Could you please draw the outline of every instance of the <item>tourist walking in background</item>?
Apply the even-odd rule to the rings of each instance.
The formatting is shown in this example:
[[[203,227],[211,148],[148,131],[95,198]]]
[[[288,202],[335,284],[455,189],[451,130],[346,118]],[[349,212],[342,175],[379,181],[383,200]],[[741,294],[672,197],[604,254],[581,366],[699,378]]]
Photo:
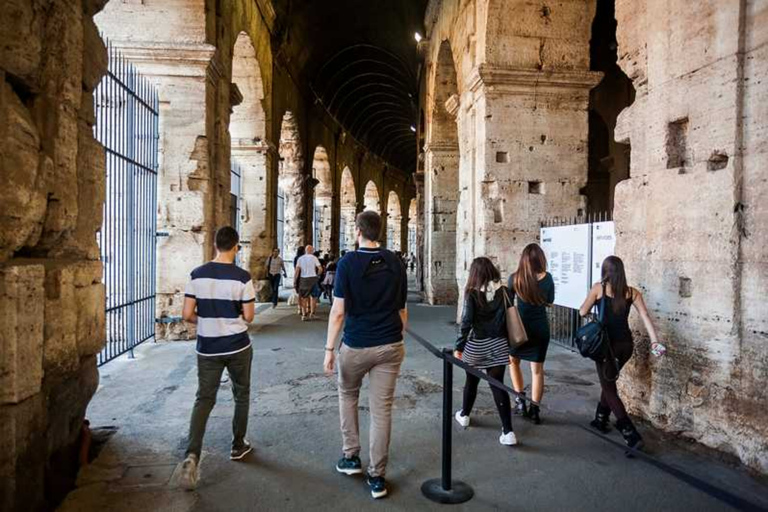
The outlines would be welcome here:
[[[616,416],[616,425],[629,447],[639,449],[643,448],[643,441],[628,415],[617,389],[616,383],[621,369],[632,356],[634,347],[632,334],[628,322],[629,313],[632,306],[638,311],[650,338],[652,352],[659,355],[664,353],[664,348],[658,341],[657,334],[641,293],[636,289],[627,285],[625,270],[622,260],[615,256],[609,256],[603,261],[601,269],[601,282],[594,284],[580,309],[581,316],[587,316],[595,304],[599,305],[605,295],[603,324],[606,330],[610,347],[609,356],[603,361],[595,363],[601,387],[601,394],[594,419],[590,425],[603,432],[609,431],[609,418],[611,411]]]
[[[382,225],[381,218],[375,211],[364,211],[356,217],[356,234],[360,249],[346,255],[337,265],[334,292],[335,299],[330,313],[325,350],[324,370],[329,376],[334,372],[336,342],[343,325],[343,339],[338,355],[338,379],[340,419],[343,444],[343,455],[336,467],[338,472],[350,475],[361,474],[358,403],[361,386],[365,375],[369,376],[370,442],[369,463],[365,480],[374,499],[387,496],[385,476],[389,450],[391,427],[391,412],[397,380],[405,354],[404,333],[407,322],[407,280],[405,268],[394,253],[380,247],[378,242]]]
[[[509,362],[509,343],[507,338],[506,321],[505,291],[502,285],[499,271],[487,257],[478,257],[472,262],[465,290],[465,297],[459,337],[455,347],[455,356],[469,365],[479,369],[484,369],[489,376],[503,383],[506,367]],[[507,392],[490,386],[502,424],[502,433],[499,439],[500,444],[511,446],[518,443],[512,427],[512,418],[510,398]],[[455,413],[455,420],[466,429],[470,423],[470,416],[477,394],[480,378],[467,372],[463,396],[462,408]]]
[[[302,321],[314,318],[314,309],[316,302],[312,294],[314,289],[318,282],[319,273],[323,270],[319,260],[313,253],[313,246],[309,245],[305,249],[305,253],[296,260],[296,270],[298,281],[297,289],[299,296],[299,304]]]
[[[289,300],[289,305],[294,300],[297,307],[297,314],[302,315],[301,303],[300,298],[298,291],[299,285],[299,272],[297,266],[298,259],[305,254],[305,246],[301,246],[297,248],[297,251],[293,261],[293,285],[294,291],[291,296]]]
[[[528,338],[527,342],[515,348],[510,348],[510,371],[513,387],[520,395],[515,400],[515,411],[530,419],[536,424],[540,424],[540,404],[543,397],[544,383],[544,365],[550,340],[550,327],[546,308],[553,304],[555,296],[555,287],[553,278],[547,271],[547,262],[545,254],[538,244],[533,243],[526,246],[522,252],[516,272],[509,277],[508,287],[517,298],[517,307]],[[524,378],[520,366],[522,359],[530,362],[532,380],[531,387],[531,396],[533,402],[530,407],[526,407]]]
[[[197,325],[197,361],[198,389],[190,421],[189,442],[181,469],[180,486],[190,490],[196,487],[198,480],[198,468],[207,421],[215,402],[223,371],[226,369],[230,377],[234,400],[233,437],[230,459],[239,460],[252,450],[245,437],[247,429],[250,398],[252,351],[247,329],[255,314],[255,294],[250,274],[233,263],[239,249],[239,236],[236,230],[230,227],[223,227],[215,233],[216,258],[192,271],[191,279],[186,288],[182,315],[184,320]]]
[[[287,277],[284,262],[280,256],[280,248],[274,248],[266,263],[268,277],[271,288],[271,300],[274,308],[276,308],[279,300],[279,289],[282,277]]]

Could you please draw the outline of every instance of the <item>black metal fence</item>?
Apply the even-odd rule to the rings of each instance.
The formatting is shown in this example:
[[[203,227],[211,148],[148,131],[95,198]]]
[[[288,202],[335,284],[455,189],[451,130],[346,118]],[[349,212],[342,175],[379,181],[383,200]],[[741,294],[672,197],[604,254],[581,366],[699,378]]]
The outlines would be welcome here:
[[[579,314],[578,310],[563,306],[555,305],[548,309],[549,322],[551,335],[551,340],[563,346],[572,350],[577,350],[573,340],[576,332],[586,321]],[[541,223],[541,227],[569,226],[568,225],[613,221],[612,212],[596,212],[576,217],[547,219]]]
[[[106,149],[106,196],[103,222],[98,238],[104,270],[103,278],[106,286],[106,344],[98,358],[98,364],[103,364],[126,352],[155,335],[157,179],[158,161],[158,99],[156,89],[113,47],[108,44],[109,60],[108,72],[94,92],[96,118],[95,137]]]

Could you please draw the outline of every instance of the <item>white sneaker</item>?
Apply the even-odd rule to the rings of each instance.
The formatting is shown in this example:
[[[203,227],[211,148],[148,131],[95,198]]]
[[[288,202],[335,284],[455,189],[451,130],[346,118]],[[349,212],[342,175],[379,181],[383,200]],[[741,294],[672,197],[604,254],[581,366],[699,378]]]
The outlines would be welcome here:
[[[500,444],[507,446],[512,446],[517,445],[518,441],[513,431],[508,432],[510,433],[504,434],[503,432],[499,439]]]
[[[198,463],[198,458],[193,454],[189,454],[182,464],[179,480],[179,486],[184,489],[190,491],[195,489],[198,483],[199,478]]]
[[[470,418],[471,417],[462,415],[462,411],[460,408],[455,414],[455,419],[459,425],[466,429],[470,424]]]

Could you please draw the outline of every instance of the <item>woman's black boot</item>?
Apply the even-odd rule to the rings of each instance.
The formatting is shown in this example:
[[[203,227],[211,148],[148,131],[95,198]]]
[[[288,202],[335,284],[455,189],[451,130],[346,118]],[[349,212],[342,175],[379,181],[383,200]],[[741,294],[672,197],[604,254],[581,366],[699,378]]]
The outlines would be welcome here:
[[[528,417],[533,423],[537,425],[541,424],[540,413],[540,407],[535,404],[531,404],[528,410]]]
[[[617,421],[616,426],[621,433],[628,447],[638,450],[641,450],[644,446],[643,439],[629,418],[628,417]]]
[[[608,433],[610,430],[609,422],[610,412],[611,414],[610,408],[604,406],[598,403],[594,419],[590,423],[591,426],[596,429],[603,433]]]
[[[520,415],[527,418],[529,414],[524,391],[515,398],[515,405],[514,412],[516,415]]]

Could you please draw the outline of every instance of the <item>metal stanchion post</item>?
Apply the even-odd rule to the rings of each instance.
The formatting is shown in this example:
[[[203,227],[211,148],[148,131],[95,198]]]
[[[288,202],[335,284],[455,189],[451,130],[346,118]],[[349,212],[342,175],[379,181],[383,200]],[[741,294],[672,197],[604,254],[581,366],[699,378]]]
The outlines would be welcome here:
[[[474,493],[473,489],[465,483],[460,481],[452,481],[451,467],[452,435],[452,402],[453,366],[447,359],[443,357],[443,397],[442,426],[442,473],[441,478],[428,480],[421,487],[422,493],[430,500],[446,504],[454,504],[466,502],[472,498]],[[451,353],[451,349],[444,349],[444,353]]]

